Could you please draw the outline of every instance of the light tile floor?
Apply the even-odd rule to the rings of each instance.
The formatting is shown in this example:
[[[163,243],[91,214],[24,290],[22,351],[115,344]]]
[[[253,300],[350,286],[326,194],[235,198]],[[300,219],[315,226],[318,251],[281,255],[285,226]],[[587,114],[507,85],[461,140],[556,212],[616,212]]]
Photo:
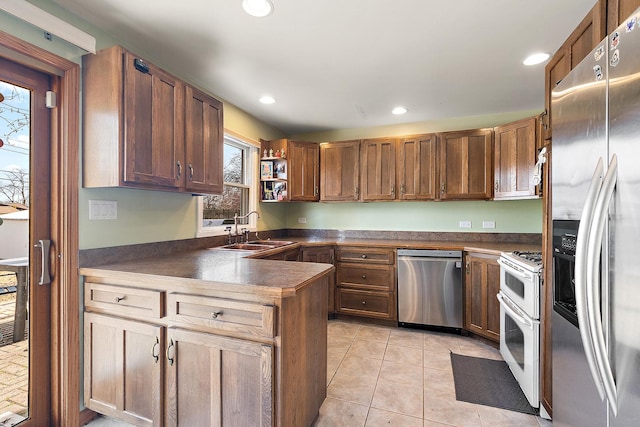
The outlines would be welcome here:
[[[497,349],[476,339],[444,333],[387,327],[373,326],[367,324],[333,320],[328,323],[328,353],[327,396],[314,427],[373,427],[377,426],[422,427],[464,426],[493,427],[551,427],[551,421],[534,416],[456,400],[449,351],[470,356],[502,359]],[[105,418],[98,418],[88,425],[92,427],[127,427],[127,424]]]
[[[328,329],[328,354],[327,397],[320,411],[320,416],[314,427],[354,426],[363,427],[386,426],[419,427],[452,426],[517,426],[546,427],[552,425],[550,421],[534,416],[456,400],[449,352],[453,352],[470,356],[501,359],[499,351],[479,340],[452,334],[411,329],[383,327],[340,321],[330,321]]]

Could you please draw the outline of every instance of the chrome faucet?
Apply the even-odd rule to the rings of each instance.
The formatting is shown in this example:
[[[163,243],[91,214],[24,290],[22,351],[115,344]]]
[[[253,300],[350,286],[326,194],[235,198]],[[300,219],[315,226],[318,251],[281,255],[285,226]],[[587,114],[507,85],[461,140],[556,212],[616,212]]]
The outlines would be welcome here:
[[[239,236],[238,229],[238,220],[241,219],[246,219],[252,214],[256,214],[256,218],[260,218],[260,216],[258,212],[254,210],[242,216],[238,216],[238,213],[234,214],[234,223],[235,229],[236,243],[237,241],[237,237]],[[247,234],[247,240],[248,238],[248,232]]]

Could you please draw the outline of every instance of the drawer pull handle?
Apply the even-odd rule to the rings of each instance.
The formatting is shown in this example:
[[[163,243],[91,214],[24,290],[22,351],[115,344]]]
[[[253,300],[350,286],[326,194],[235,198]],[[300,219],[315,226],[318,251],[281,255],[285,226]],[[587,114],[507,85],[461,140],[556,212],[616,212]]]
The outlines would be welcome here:
[[[361,257],[362,259],[366,259],[367,257],[367,255],[366,254],[362,254]]]
[[[366,301],[362,301],[362,305],[366,305]]]
[[[170,365],[172,366],[174,362],[174,342],[171,338],[169,346],[167,348],[166,353],[167,361],[168,359]]]
[[[220,315],[221,317],[223,313],[222,311],[216,311],[211,314],[211,318],[213,319],[217,319]]]
[[[118,303],[121,301],[126,299],[126,296],[116,296],[114,299],[115,302]]]
[[[159,341],[159,337],[156,337],[156,341],[153,346],[152,349],[152,356],[155,360],[155,363],[158,363],[159,359],[159,347],[160,343]]]
[[[363,274],[361,277],[362,279],[366,279],[366,275]]]

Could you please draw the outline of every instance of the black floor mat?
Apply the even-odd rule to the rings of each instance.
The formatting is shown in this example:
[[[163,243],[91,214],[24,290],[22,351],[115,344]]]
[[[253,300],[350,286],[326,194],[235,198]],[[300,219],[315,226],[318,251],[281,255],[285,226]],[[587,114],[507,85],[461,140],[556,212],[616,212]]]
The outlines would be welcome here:
[[[530,405],[528,401],[505,361],[503,361],[472,357],[450,353],[457,400],[515,411],[524,413],[537,415],[538,411]]]

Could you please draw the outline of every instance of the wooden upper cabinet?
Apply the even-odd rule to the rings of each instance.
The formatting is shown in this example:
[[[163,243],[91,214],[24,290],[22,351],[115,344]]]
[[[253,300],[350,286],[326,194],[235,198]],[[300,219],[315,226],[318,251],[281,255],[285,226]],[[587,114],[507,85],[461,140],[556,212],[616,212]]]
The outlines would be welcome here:
[[[484,129],[442,133],[439,137],[440,189],[439,199],[445,200],[452,199],[490,199],[492,195],[492,157],[493,131]]]
[[[321,185],[320,198],[321,201],[358,201],[360,197],[359,181],[360,177],[360,140],[349,141],[325,143],[320,144],[320,181]]]
[[[545,68],[545,113],[543,119],[543,139],[550,139],[552,135],[552,126],[551,93],[559,82],[589,54],[606,35],[606,0],[600,0],[594,6],[589,13],[572,33],[551,59]]]
[[[222,103],[193,89],[175,77],[119,46],[115,46],[83,57],[83,187],[127,187],[171,191],[194,191],[213,194],[222,192],[221,180],[222,160]],[[194,105],[195,98],[208,103],[207,107]],[[186,158],[185,143],[190,159]],[[194,179],[188,184],[187,175]],[[185,121],[190,123],[185,129]],[[213,113],[211,108],[219,110]]]
[[[186,180],[185,187],[190,190],[208,193],[222,193],[223,181],[223,137],[223,115],[222,102],[194,88],[187,87],[185,101],[185,166]]]
[[[291,201],[316,201],[320,200],[319,193],[319,144],[310,142],[289,141],[288,153],[289,163],[289,197]]]
[[[397,162],[397,199],[404,200],[433,200],[436,196],[436,148],[437,136],[434,134],[427,134],[407,137],[404,137],[398,141],[396,154]]]
[[[396,197],[395,169],[396,165],[395,155],[396,143],[396,139],[373,139],[362,141],[360,149],[361,161],[362,201],[387,200],[394,200]]]
[[[498,127],[494,128],[495,139],[494,158],[494,199],[517,198],[525,198],[536,197],[536,188],[531,181],[536,161],[536,137],[537,121],[536,116]]]
[[[640,0],[607,0],[607,28],[606,30],[607,34],[611,33],[627,19],[636,9],[640,8]]]

